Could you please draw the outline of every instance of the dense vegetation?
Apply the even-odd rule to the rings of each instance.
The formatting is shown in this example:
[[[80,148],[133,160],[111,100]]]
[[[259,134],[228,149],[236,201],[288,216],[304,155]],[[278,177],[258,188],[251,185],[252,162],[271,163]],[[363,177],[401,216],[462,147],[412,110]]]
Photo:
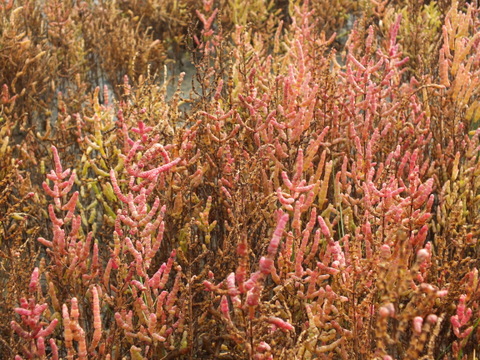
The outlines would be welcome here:
[[[480,257],[480,129],[480,20],[478,2],[403,0],[116,0],[0,0],[0,359],[477,359],[480,352]]]

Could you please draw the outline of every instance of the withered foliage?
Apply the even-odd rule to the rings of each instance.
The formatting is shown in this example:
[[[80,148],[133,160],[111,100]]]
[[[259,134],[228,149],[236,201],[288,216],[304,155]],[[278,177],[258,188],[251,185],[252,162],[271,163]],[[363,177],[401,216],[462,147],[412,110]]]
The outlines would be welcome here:
[[[14,359],[477,359],[480,352],[480,290],[479,286],[480,170],[480,27],[478,3],[471,1],[355,0],[261,0],[130,0],[114,1],[0,0],[0,317],[0,358]]]

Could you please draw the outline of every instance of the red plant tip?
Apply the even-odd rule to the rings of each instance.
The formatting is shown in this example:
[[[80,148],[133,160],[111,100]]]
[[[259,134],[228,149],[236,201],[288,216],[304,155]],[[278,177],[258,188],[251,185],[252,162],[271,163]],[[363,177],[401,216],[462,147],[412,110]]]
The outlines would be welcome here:
[[[294,330],[294,328],[292,325],[285,321],[277,317],[270,317],[268,320],[268,322],[285,331]]]
[[[465,241],[467,245],[473,246],[477,244],[478,239],[473,237],[473,233],[468,233],[465,238]]]
[[[31,278],[31,280],[29,286],[29,291],[33,293],[37,290],[38,286],[39,274],[39,270],[37,266],[32,273]]]
[[[46,337],[52,334],[55,328],[59,321],[58,319],[53,319],[49,325],[44,329],[40,330],[36,336],[38,337],[43,336],[41,337]]]
[[[246,256],[247,254],[247,245],[244,243],[239,243],[237,247],[237,255],[242,256]]]
[[[288,222],[289,216],[286,212],[285,214],[281,215],[280,219],[278,222],[277,228],[275,230],[267,251],[268,252],[268,256],[272,258],[274,257],[276,253],[287,222]]]
[[[391,303],[389,303],[379,308],[379,313],[381,317],[385,317],[394,316],[395,312],[395,309],[393,304]]]
[[[430,254],[427,249],[420,249],[417,253],[417,261],[418,263],[422,263],[426,260],[427,260]]]
[[[222,313],[228,318],[229,318],[229,311],[230,311],[227,297],[224,294],[221,299],[220,308]]]
[[[226,284],[228,289],[228,294],[233,297],[238,295],[240,293],[235,284],[235,273],[231,272],[233,273],[230,273],[226,280]]]
[[[426,292],[432,292],[436,289],[435,288],[433,285],[425,283],[423,283],[420,285],[420,289],[421,289]]]
[[[390,313],[390,311],[385,307],[380,307],[379,310],[379,314],[382,318],[386,318],[389,317]]]
[[[413,319],[413,325],[414,331],[418,334],[420,334],[422,331],[423,322],[423,318],[419,316],[418,316]]]
[[[253,290],[249,290],[247,294],[246,304],[250,307],[254,307],[258,305],[259,301],[259,298],[260,294],[259,293],[260,289],[256,289],[254,288]]]
[[[265,275],[266,275],[270,274],[274,264],[274,260],[269,258],[263,257],[260,260],[259,265],[260,263],[260,272]]]
[[[380,257],[385,260],[389,259],[391,256],[391,250],[389,245],[385,244],[381,246],[380,251]]]
[[[144,291],[148,289],[141,283],[137,280],[132,280],[131,283],[133,285],[139,289],[140,291]]]
[[[77,319],[78,319],[79,315],[79,311],[77,298],[75,297],[74,296],[71,300],[71,309],[70,314],[72,318]]]
[[[331,237],[330,231],[325,221],[322,216],[318,216],[318,221],[323,235],[328,239],[332,238]]]
[[[52,339],[49,339],[49,343],[51,348],[52,354],[52,360],[57,360],[59,359],[58,354],[58,348],[56,344],[54,339],[50,338]]]
[[[438,321],[438,316],[434,314],[431,314],[427,316],[427,321],[428,323],[433,325],[434,324]]]
[[[62,175],[63,170],[58,153],[58,151],[56,147],[52,145],[51,149],[53,153],[54,158],[55,170],[56,173],[59,177],[61,173]]]
[[[444,297],[448,294],[448,290],[439,290],[441,291],[437,291],[436,296],[439,297]]]
[[[261,341],[257,347],[257,351],[260,352],[271,351],[271,348],[269,344],[263,341]]]
[[[214,291],[218,288],[215,285],[210,282],[206,280],[204,282],[203,280],[203,285],[204,285],[206,290],[209,291]]]
[[[30,316],[32,315],[32,311],[27,309],[21,308],[14,308],[14,311],[18,314],[22,316]]]
[[[45,343],[45,339],[41,336],[40,335],[37,339],[37,354],[42,357],[44,357],[46,354]]]

